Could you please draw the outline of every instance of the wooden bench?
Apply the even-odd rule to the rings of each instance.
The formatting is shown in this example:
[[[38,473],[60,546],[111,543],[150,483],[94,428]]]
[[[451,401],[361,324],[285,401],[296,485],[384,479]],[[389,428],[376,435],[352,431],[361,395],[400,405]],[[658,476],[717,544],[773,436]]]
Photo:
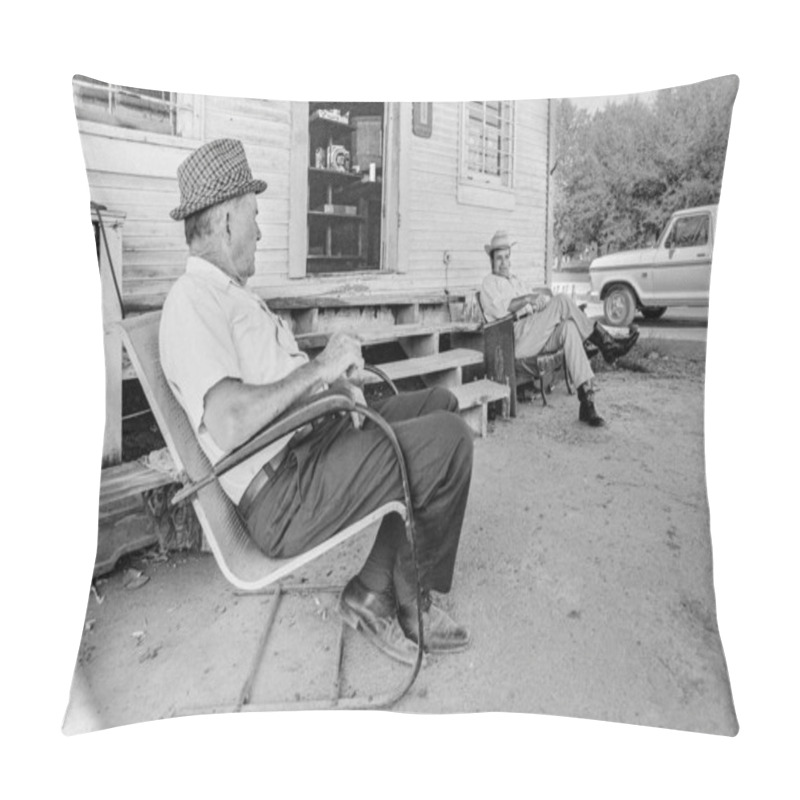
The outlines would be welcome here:
[[[510,400],[511,394],[510,387],[506,384],[501,384],[488,379],[482,379],[451,388],[459,402],[460,412],[462,417],[476,434],[482,437],[486,437],[488,430],[488,405],[492,402],[501,402],[501,416],[507,419],[510,414]]]
[[[160,543],[156,522],[148,512],[145,493],[175,483],[175,478],[167,472],[154,469],[139,461],[133,461],[102,469],[101,474],[98,533],[98,545],[94,569],[95,576],[109,572],[123,555]]]
[[[469,349],[455,349],[435,354],[385,363],[377,364],[393,381],[419,376],[429,385],[443,386],[451,391],[459,401],[460,413],[472,430],[481,437],[486,436],[488,428],[488,403],[500,401],[502,417],[508,417],[510,409],[510,385],[486,379],[463,383],[463,371],[465,367],[483,365],[485,359],[481,351]],[[368,372],[365,381],[367,385],[380,382],[380,378]]]

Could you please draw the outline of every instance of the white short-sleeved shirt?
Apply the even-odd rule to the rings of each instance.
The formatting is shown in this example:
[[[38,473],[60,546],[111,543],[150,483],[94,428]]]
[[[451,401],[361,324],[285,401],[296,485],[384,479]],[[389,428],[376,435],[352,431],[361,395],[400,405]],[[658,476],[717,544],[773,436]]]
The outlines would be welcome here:
[[[527,294],[531,291],[522,281],[512,274],[507,278],[492,273],[484,278],[481,289],[481,302],[486,320],[490,322],[509,314],[509,305],[513,299]]]
[[[207,392],[223,378],[237,379],[247,384],[262,385],[278,381],[310,360],[299,348],[291,332],[282,320],[268,309],[266,303],[253,292],[235,282],[218,268],[203,259],[193,256],[188,259],[186,271],[172,287],[164,304],[160,327],[160,357],[163,371],[176,397],[186,412],[202,447],[213,464],[226,454],[212,438],[203,423],[204,405]],[[285,447],[292,435],[287,435],[220,477],[224,490],[236,504],[259,469]]]

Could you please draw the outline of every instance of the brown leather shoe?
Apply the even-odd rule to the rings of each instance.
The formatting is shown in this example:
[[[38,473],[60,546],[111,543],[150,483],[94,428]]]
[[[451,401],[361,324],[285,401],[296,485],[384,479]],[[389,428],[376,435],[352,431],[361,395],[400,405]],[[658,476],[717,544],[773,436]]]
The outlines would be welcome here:
[[[457,624],[444,610],[433,604],[429,593],[425,592],[423,596],[423,611],[422,615],[423,627],[424,651],[433,654],[444,654],[464,651],[470,645],[470,635],[466,628]],[[418,624],[417,605],[414,603],[407,606],[401,606],[398,611],[398,617],[400,624],[408,639],[416,643],[418,642]]]
[[[368,590],[356,575],[346,585],[340,597],[338,611],[344,622],[354,629],[360,632],[374,645],[385,654],[400,662],[414,665],[417,657],[417,645],[408,639],[399,625],[394,597],[388,593],[378,593]]]
[[[640,334],[637,326],[632,324],[629,328],[629,336],[618,338],[613,336],[596,321],[593,332],[586,341],[597,347],[601,352],[606,363],[612,364],[619,358],[625,355],[637,342]]]

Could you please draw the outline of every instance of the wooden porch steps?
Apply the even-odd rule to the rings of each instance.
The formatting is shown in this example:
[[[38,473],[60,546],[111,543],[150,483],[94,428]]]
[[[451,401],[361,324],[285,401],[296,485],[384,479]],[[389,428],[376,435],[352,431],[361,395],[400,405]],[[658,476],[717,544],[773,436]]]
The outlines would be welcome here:
[[[156,522],[148,511],[143,493],[175,482],[175,478],[167,472],[155,469],[139,461],[135,461],[104,468],[101,472],[98,535],[98,545],[93,573],[95,577],[109,572],[123,555],[157,544],[159,540]]]
[[[462,369],[466,366],[479,365],[483,364],[483,354],[477,351],[466,349],[456,349],[392,362],[375,364],[382,370],[394,381],[414,377],[420,377],[427,378],[427,382],[433,385],[439,385],[448,388],[461,384]],[[365,376],[365,384],[379,383],[382,379],[368,372]]]
[[[476,333],[480,327],[479,323],[461,322],[452,322],[448,323],[413,324],[402,324],[372,329],[354,329],[342,328],[345,332],[358,337],[362,344],[366,346],[413,339],[433,339],[437,336],[437,352],[438,350],[438,336],[442,334],[463,333]],[[324,348],[333,331],[315,331],[317,332],[295,334],[295,339],[302,350],[314,350]]]
[[[500,401],[502,405],[502,418],[509,418],[510,386],[486,379],[483,379],[453,387],[449,390],[458,398],[461,416],[474,432],[484,438],[488,431],[488,403]]]
[[[138,461],[133,461],[105,468],[101,470],[100,504],[101,517],[104,510],[113,508],[133,495],[139,495],[147,491],[176,482],[174,478],[167,472],[154,469]]]

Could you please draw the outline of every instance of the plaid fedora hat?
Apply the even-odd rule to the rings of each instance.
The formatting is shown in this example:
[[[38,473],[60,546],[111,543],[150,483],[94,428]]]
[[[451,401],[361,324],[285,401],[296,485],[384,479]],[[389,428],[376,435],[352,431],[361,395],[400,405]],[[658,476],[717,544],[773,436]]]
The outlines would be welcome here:
[[[499,229],[492,238],[490,243],[484,247],[487,254],[491,255],[494,250],[514,247],[513,246],[517,243],[510,241],[510,237],[508,233]]]
[[[169,213],[174,220],[181,220],[192,214],[229,199],[253,192],[257,194],[267,189],[267,183],[262,180],[254,180],[241,141],[232,139],[218,139],[206,143],[186,158],[177,169],[181,203]]]

